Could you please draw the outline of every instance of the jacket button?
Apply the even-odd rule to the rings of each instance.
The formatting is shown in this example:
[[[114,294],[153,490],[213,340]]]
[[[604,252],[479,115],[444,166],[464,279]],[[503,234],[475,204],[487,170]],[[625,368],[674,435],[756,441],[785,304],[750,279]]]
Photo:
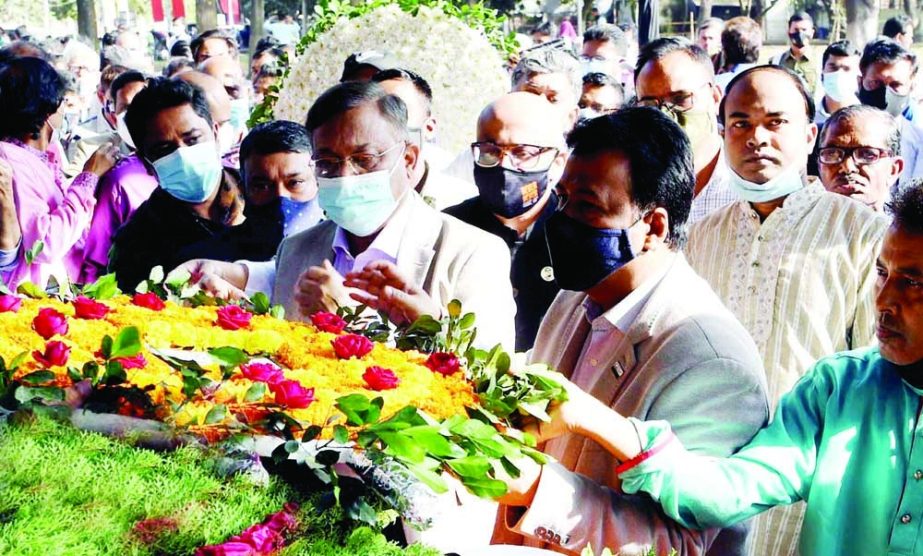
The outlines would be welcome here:
[[[902,515],[900,519],[901,523],[906,524],[910,523],[912,519],[911,515],[909,513],[907,514]]]
[[[913,478],[918,481],[922,479],[923,479],[923,470],[917,470],[913,473]]]

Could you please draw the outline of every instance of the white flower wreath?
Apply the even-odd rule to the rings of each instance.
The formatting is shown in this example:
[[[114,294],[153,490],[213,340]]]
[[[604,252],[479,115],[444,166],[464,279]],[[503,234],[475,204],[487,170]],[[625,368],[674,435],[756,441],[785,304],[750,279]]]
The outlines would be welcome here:
[[[312,43],[294,60],[291,70],[280,91],[274,109],[274,118],[303,122],[310,106],[321,93],[338,82],[344,62],[351,53],[368,50],[388,51],[403,63],[405,68],[418,73],[429,83],[433,91],[433,113],[438,123],[439,144],[455,153],[474,140],[478,114],[485,106],[509,89],[509,76],[503,67],[504,57],[482,33],[468,26],[460,19],[446,14],[441,9],[419,6],[417,16],[404,11],[392,3],[352,19],[344,17]]]

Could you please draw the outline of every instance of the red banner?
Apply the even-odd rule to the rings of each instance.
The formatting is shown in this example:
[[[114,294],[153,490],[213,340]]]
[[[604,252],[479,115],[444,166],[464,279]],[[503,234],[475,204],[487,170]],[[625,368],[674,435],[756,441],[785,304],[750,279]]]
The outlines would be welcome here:
[[[219,0],[218,4],[220,12],[226,15],[228,19],[228,23],[237,24],[241,22],[241,16],[239,0]]]
[[[160,22],[164,20],[164,12],[162,0],[151,0],[151,5],[153,20],[155,22]]]
[[[181,17],[185,17],[185,8],[183,0],[172,0],[172,17],[175,19]]]

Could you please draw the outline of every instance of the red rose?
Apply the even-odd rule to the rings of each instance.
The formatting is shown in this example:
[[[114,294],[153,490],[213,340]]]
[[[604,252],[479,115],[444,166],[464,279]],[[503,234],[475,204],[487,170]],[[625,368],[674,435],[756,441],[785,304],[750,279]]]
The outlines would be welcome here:
[[[156,311],[160,311],[165,308],[165,304],[163,300],[153,292],[149,292],[147,293],[137,293],[133,295],[132,302],[134,305]]]
[[[255,556],[258,554],[250,544],[243,542],[228,541],[218,545],[211,545],[198,548],[195,553],[195,556]]]
[[[80,319],[97,320],[104,318],[111,309],[102,303],[96,301],[83,296],[79,296],[72,301],[75,311],[75,316]]]
[[[426,367],[433,371],[446,376],[452,375],[460,369],[460,363],[458,358],[454,353],[440,352],[436,352],[429,355],[425,363]]]
[[[278,532],[291,531],[297,527],[297,519],[295,515],[299,507],[296,503],[289,502],[285,504],[283,510],[270,515],[268,519],[264,521],[264,524],[271,529]]]
[[[400,383],[400,379],[395,375],[393,371],[377,366],[369,366],[363,375],[363,378],[370,389],[378,391],[393,389],[397,387]]]
[[[217,316],[217,324],[222,328],[228,330],[236,330],[249,327],[253,314],[236,305],[228,305],[218,309]]]
[[[141,369],[146,366],[147,362],[142,353],[136,355],[131,357],[122,357],[113,359],[113,361],[120,363],[124,370],[137,369]]]
[[[60,341],[51,341],[46,343],[44,353],[36,350],[32,352],[33,359],[44,367],[48,368],[56,366],[63,366],[67,363],[70,353],[70,349],[67,345]]]
[[[275,395],[275,402],[286,407],[293,409],[307,408],[310,404],[314,402],[314,388],[305,388],[298,382],[294,380],[282,380],[276,383],[270,383],[269,388]]]
[[[348,334],[335,338],[332,342],[333,347],[337,357],[341,359],[348,359],[352,357],[361,358],[373,350],[374,345],[372,341],[363,336],[355,334]]]
[[[262,382],[273,384],[280,382],[284,380],[284,375],[281,369],[269,363],[252,363],[239,366],[243,376],[251,381]]]
[[[20,308],[23,300],[19,297],[14,295],[0,295],[0,313],[7,312],[18,312]]]
[[[257,554],[274,554],[284,543],[284,539],[280,533],[270,528],[264,524],[258,524],[250,527],[237,536],[231,538],[231,542],[243,542],[248,544],[255,549]]]
[[[40,336],[47,340],[56,335],[66,335],[68,331],[68,324],[66,316],[53,308],[43,308],[33,320],[32,327]]]
[[[333,313],[327,312],[316,312],[310,316],[312,324],[321,331],[337,334],[341,333],[347,324],[345,320]]]

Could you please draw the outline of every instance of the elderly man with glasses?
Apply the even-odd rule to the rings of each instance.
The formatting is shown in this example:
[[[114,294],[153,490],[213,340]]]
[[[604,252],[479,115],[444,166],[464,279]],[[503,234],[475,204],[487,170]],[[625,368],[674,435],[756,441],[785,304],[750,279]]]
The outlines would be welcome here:
[[[818,158],[821,182],[828,191],[847,196],[868,206],[878,212],[882,212],[891,195],[892,189],[898,181],[904,167],[904,162],[900,155],[901,134],[899,120],[878,109],[862,105],[855,105],[837,111],[827,122],[822,134]]]
[[[554,211],[556,200],[553,189],[563,169],[566,156],[563,129],[555,123],[555,108],[542,96],[524,92],[517,92],[504,95],[484,109],[478,121],[477,142],[471,145],[475,164],[474,179],[480,195],[446,210],[448,214],[499,237],[507,243],[512,259],[512,283],[517,306],[516,323],[516,351],[526,351],[532,347],[541,320],[559,290],[555,281],[545,241],[544,222]]]
[[[308,112],[306,126],[310,138],[318,187],[318,203],[330,219],[282,241],[274,261],[226,263],[193,259],[180,267],[215,295],[234,298],[255,291],[272,292],[272,302],[285,306],[287,319],[306,320],[316,311],[335,311],[338,306],[363,304],[387,313],[392,321],[399,324],[411,322],[425,314],[440,318],[449,302],[457,298],[466,310],[478,314],[478,346],[492,347],[499,342],[510,349],[514,342],[513,320],[515,309],[509,278],[510,262],[508,251],[499,239],[430,208],[413,189],[414,168],[420,162],[419,147],[409,139],[406,104],[399,98],[389,94],[376,82],[348,82],[333,87],[320,96]]]

